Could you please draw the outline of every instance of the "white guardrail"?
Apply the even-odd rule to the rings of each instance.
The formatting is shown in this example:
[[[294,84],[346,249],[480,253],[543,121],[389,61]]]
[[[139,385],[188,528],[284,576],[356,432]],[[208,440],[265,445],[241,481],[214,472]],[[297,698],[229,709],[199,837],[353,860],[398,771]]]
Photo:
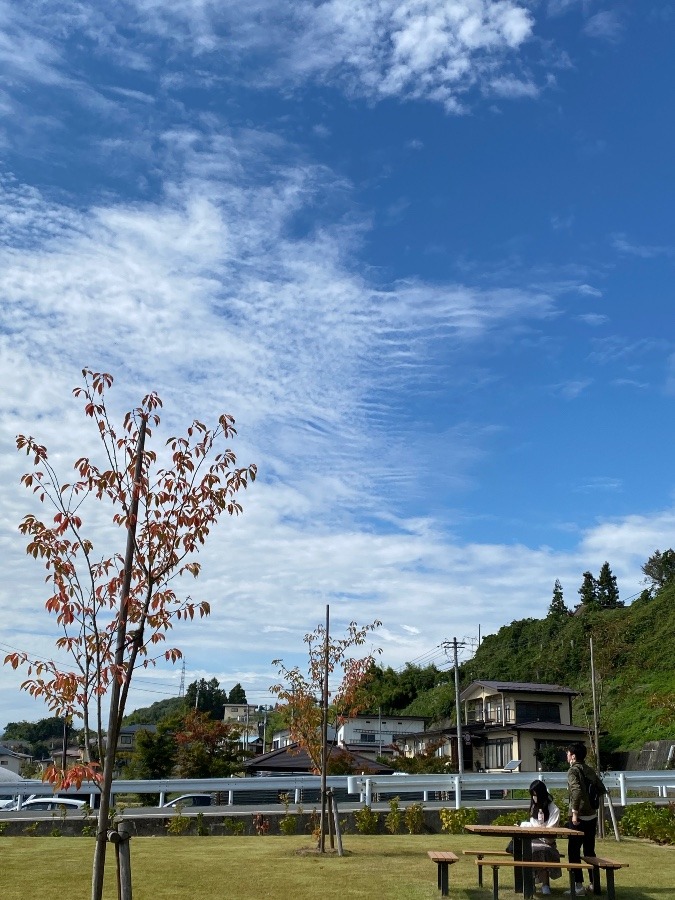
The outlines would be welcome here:
[[[527,789],[534,778],[540,778],[551,788],[567,788],[567,772],[510,773],[471,773],[460,775],[386,775],[328,776],[328,787],[345,790],[349,794],[358,795],[360,804],[369,805],[381,794],[391,796],[422,793],[423,802],[443,800],[453,803],[456,809],[491,800],[491,792]],[[112,784],[113,802],[115,794],[159,794],[159,806],[164,803],[168,794],[218,792],[227,795],[227,805],[235,805],[237,794],[259,792],[263,801],[265,792],[274,796],[277,804],[279,793],[287,793],[295,804],[302,803],[302,791],[319,791],[320,776],[293,776],[243,777],[200,779],[118,780]],[[606,788],[619,792],[619,805],[626,806],[628,792],[656,792],[659,798],[667,798],[669,790],[675,793],[675,770],[607,772],[602,775]],[[17,796],[21,802],[31,795],[49,796],[53,794],[53,787],[38,780],[11,781],[3,780],[0,784],[0,794]],[[92,809],[96,804],[97,788],[89,781],[77,789],[73,787],[58,793],[65,795],[90,795]],[[476,793],[484,793],[484,799],[477,797]]]

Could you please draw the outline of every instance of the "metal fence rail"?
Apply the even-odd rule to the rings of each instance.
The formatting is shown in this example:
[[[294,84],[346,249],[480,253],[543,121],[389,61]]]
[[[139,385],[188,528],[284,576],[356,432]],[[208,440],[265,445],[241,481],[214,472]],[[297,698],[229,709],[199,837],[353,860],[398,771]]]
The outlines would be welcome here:
[[[495,799],[504,791],[527,789],[535,776],[552,788],[567,788],[567,772],[509,773],[471,773],[460,775],[436,775],[328,776],[328,786],[345,795],[352,795],[365,805],[370,805],[375,797],[386,799],[397,795],[409,800],[446,800],[457,808]],[[239,803],[281,802],[279,795],[287,794],[292,803],[313,802],[319,795],[321,777],[306,775],[244,778],[239,777],[206,779],[116,780],[112,784],[113,801],[118,794],[159,794],[159,805],[165,803],[168,794],[199,793],[219,793],[227,797],[227,805]],[[655,792],[659,798],[668,798],[668,790],[675,794],[675,770],[608,772],[602,775],[606,788],[618,792],[620,805],[626,806],[629,791]],[[29,795],[48,796],[54,793],[52,786],[37,780],[3,781],[0,786],[0,794],[17,796],[24,801]],[[97,787],[88,781],[80,789],[72,788],[58,793],[65,795],[90,795],[92,808],[96,805]]]

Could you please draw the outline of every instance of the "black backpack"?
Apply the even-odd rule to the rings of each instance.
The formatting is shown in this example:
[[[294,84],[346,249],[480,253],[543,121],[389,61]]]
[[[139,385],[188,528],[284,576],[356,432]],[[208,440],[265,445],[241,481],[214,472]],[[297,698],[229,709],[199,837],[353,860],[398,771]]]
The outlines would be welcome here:
[[[605,792],[604,786],[595,777],[592,779],[588,779],[582,769],[582,777],[590,805],[594,810],[598,810],[600,806],[602,796]]]

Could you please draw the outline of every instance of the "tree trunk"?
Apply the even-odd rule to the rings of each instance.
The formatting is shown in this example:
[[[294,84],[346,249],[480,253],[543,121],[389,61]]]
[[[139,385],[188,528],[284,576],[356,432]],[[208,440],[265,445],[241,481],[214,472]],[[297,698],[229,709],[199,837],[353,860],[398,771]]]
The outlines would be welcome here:
[[[124,709],[120,702],[121,686],[120,679],[123,669],[126,638],[126,629],[134,554],[136,525],[139,502],[139,485],[142,473],[143,453],[146,429],[145,417],[141,422],[137,447],[134,480],[134,493],[130,511],[124,567],[124,575],[115,650],[115,670],[111,691],[109,719],[98,822],[92,877],[92,900],[102,900],[103,884],[107,844],[112,778],[120,725]],[[123,678],[128,681],[133,673],[127,670]]]

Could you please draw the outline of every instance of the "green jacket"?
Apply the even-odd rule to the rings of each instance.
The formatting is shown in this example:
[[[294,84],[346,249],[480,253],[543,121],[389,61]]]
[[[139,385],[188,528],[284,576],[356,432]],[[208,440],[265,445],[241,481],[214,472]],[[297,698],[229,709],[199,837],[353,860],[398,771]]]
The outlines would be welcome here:
[[[568,785],[570,814],[575,811],[581,818],[589,818],[597,815],[598,811],[591,806],[585,781],[597,783],[600,795],[606,793],[606,788],[597,774],[590,766],[585,763],[576,762],[570,766],[568,773]]]

